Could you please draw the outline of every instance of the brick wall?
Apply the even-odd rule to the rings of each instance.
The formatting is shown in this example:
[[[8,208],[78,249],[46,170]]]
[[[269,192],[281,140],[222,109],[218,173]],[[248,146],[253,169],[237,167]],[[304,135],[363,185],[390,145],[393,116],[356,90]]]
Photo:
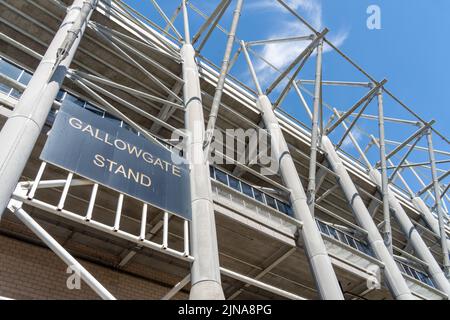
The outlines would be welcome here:
[[[67,267],[55,254],[48,249],[4,236],[0,236],[0,296],[16,299],[100,299],[82,280],[80,289],[69,290],[65,284],[70,274],[66,273]],[[171,283],[166,286],[149,280],[78,259],[81,264],[106,288],[118,299],[159,299],[170,289]],[[187,295],[181,291],[175,298],[187,299]]]

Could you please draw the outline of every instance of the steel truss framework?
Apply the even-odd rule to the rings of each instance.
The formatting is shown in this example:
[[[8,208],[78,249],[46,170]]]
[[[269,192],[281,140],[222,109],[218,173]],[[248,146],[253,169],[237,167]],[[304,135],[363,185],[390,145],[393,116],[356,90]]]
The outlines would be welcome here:
[[[169,299],[191,282],[190,299],[224,299],[220,274],[246,283],[227,296],[234,299],[249,285],[289,299],[305,298],[259,280],[296,250],[295,246],[269,262],[267,267],[254,276],[246,276],[219,265],[214,207],[207,155],[212,145],[213,129],[229,135],[225,129],[238,127],[263,128],[270,139],[272,156],[279,162],[279,172],[271,176],[260,175],[251,161],[257,154],[255,146],[247,145],[248,158],[243,154],[238,162],[214,150],[235,165],[233,175],[240,176],[247,173],[286,196],[292,205],[294,225],[298,232],[297,245],[304,248],[316,286],[315,290],[322,299],[344,299],[334,267],[336,263],[330,252],[314,218],[319,212],[337,221],[338,228],[357,234],[370,245],[376,259],[382,263],[386,285],[395,299],[416,299],[396,261],[400,259],[424,266],[438,290],[446,296],[450,296],[450,272],[448,228],[448,171],[444,165],[450,161],[436,157],[448,156],[450,152],[433,149],[433,139],[442,139],[446,145],[450,142],[434,126],[434,121],[426,121],[387,89],[387,80],[378,81],[327,39],[328,29],[317,30],[282,0],[275,1],[311,32],[290,38],[244,41],[236,37],[244,0],[236,0],[230,31],[218,24],[233,1],[222,0],[210,15],[205,14],[192,3],[183,0],[170,18],[154,0],[150,1],[165,23],[161,27],[122,1],[75,0],[69,8],[65,19],[49,46],[39,39],[33,39],[47,48],[45,56],[1,33],[1,40],[41,61],[28,86],[9,80],[8,84],[23,93],[0,133],[0,143],[7,151],[0,157],[1,209],[6,207],[66,263],[78,267],[85,282],[103,299],[115,298],[21,207],[26,205],[83,225],[190,263],[191,271],[162,298]],[[64,179],[44,181],[43,176],[49,165],[42,162],[35,178],[30,182],[20,181],[20,177],[50,110],[59,106],[55,99],[64,79],[68,79],[72,88],[104,110],[127,123],[139,134],[167,148],[172,142],[166,138],[176,131],[188,140],[186,157],[192,164],[191,173],[198,183],[192,183],[193,222],[181,221],[182,231],[177,235],[181,243],[170,248],[169,226],[175,219],[165,211],[156,224],[149,224],[148,204],[142,203],[141,217],[134,222],[134,232],[122,229],[124,194],[117,194],[113,225],[92,218],[99,185],[68,173]],[[92,53],[78,46],[82,38],[93,40],[112,57],[123,62],[139,76],[132,76],[105,60],[99,62],[123,76],[122,81],[113,80],[84,64],[82,59],[74,59],[77,50],[90,59],[99,60]],[[330,47],[363,76],[365,81],[323,81],[324,46]],[[306,47],[283,71],[260,55],[255,46],[305,40]],[[363,89],[367,92],[347,110],[339,110],[323,100],[323,89],[326,85]],[[221,66],[217,66],[201,54],[215,29],[223,32],[227,38]],[[239,98],[262,114],[258,124],[222,101],[223,93],[237,92]],[[311,124],[303,124],[281,109],[291,91],[299,97],[299,104],[310,118]],[[64,207],[71,188],[84,188],[89,193],[87,210],[75,212]],[[342,147],[349,141],[359,157],[354,163],[376,189],[370,192],[354,183],[354,169],[349,169],[352,156]],[[414,127],[416,131],[402,142],[387,139],[385,129],[387,122]],[[256,58],[273,69],[277,76],[265,89],[260,82],[252,62]],[[231,75],[231,68],[241,58],[248,66],[256,90]],[[369,143],[362,147],[354,133],[363,131],[358,124],[363,120],[374,121],[379,125],[377,134],[368,133]],[[386,96],[410,114],[412,120],[384,116]],[[302,151],[287,138],[293,125],[300,132],[307,132],[309,152]],[[35,197],[39,189],[60,189],[58,204],[54,205]],[[301,79],[302,70],[315,54],[315,80]],[[335,193],[336,198],[346,201],[354,216],[350,217],[329,198]],[[205,20],[195,35],[188,25],[195,13]],[[25,19],[33,22],[33,17],[2,0],[1,4]],[[24,36],[28,33],[1,17],[1,22]],[[318,195],[327,176],[336,184]],[[200,85],[200,80],[212,83],[215,89],[212,95]],[[422,222],[413,221],[404,208],[415,211],[421,216]],[[94,21],[89,19],[95,10],[109,19]],[[138,251],[130,250],[119,265],[124,266]],[[376,115],[367,114],[366,110],[373,101],[377,102]],[[417,161],[414,154],[428,152],[429,161]],[[402,246],[392,238],[394,233],[400,233],[405,240]],[[162,232],[161,243],[152,238],[160,228]],[[38,1],[28,0],[36,8],[46,10]],[[183,31],[176,29],[176,19],[182,19]],[[231,113],[237,123],[231,122],[223,113]],[[332,113],[329,119],[324,119],[325,107]],[[30,101],[39,101],[30,112]],[[202,123],[202,130],[193,130],[197,123]],[[375,147],[377,158],[367,151]],[[40,25],[52,35],[52,28]],[[312,97],[311,107],[304,95]],[[65,2],[52,1],[65,8]],[[186,128],[189,136],[179,131]],[[298,158],[307,159],[306,166]],[[367,206],[363,196],[371,200]],[[421,172],[429,171],[426,179]],[[419,144],[426,139],[426,147]],[[418,181],[409,182],[411,176]]]

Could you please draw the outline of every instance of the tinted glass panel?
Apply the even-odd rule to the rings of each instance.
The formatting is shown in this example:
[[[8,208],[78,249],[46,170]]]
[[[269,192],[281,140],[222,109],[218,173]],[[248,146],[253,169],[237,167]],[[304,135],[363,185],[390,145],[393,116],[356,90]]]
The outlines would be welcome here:
[[[12,88],[6,85],[7,84],[0,83],[0,91],[6,94],[10,94],[9,93],[11,89]]]
[[[334,228],[330,227],[328,227],[330,233],[330,237],[331,236],[337,240],[339,240],[339,238],[337,232]]]
[[[413,273],[412,273],[410,268],[408,266],[404,265],[404,268],[407,274],[410,276],[414,277]]]
[[[227,185],[228,185],[227,176],[224,172],[221,171],[216,169],[215,172],[216,170],[216,179],[221,182]]]
[[[277,209],[276,204],[276,202],[274,198],[266,194],[265,196],[266,198],[267,205],[268,205],[273,208],[276,209]]]
[[[10,94],[10,96],[15,97],[13,98],[19,99],[21,95],[21,92],[20,92],[15,89],[14,88]]]
[[[342,242],[346,244],[347,244],[347,242],[345,236],[341,231],[337,230],[336,229],[337,236],[338,234],[338,239]]]
[[[231,176],[228,176],[229,180],[229,186],[234,189],[240,192],[241,191],[240,187],[240,183],[239,180],[238,180]]]
[[[32,75],[27,72],[24,71],[20,77],[18,81],[21,83],[25,85],[29,85],[28,84],[31,79]]]
[[[258,190],[254,188],[253,188],[255,199],[259,201],[264,203],[263,195],[262,192],[261,192]]]
[[[287,211],[289,216],[293,216],[293,210],[291,206],[289,205],[285,206],[287,207]]]
[[[365,243],[361,243],[362,247],[363,245],[364,251],[362,251],[371,256],[373,256],[373,252],[371,248]]]
[[[278,210],[283,213],[288,214],[288,210],[286,205],[282,202],[278,200],[277,199]]]
[[[425,274],[421,272],[417,272],[418,276],[419,276],[419,280],[425,283],[427,283],[426,278],[427,278]]]
[[[420,280],[420,278],[418,274],[415,270],[411,268],[411,272],[414,278],[415,278],[419,280]]]
[[[356,249],[357,249],[356,243],[354,239],[351,237],[346,235],[347,243],[352,247]]]
[[[4,74],[5,75],[14,80],[16,80],[19,78],[20,74],[22,71],[22,69],[18,68],[15,66],[4,60],[0,60],[0,73]]]
[[[330,235],[327,225],[326,226],[323,222],[319,221],[318,220],[318,224],[321,232],[325,234]]]
[[[249,185],[243,182],[241,182],[242,189],[243,193],[247,195],[248,196],[253,198],[253,196],[252,187]]]
[[[355,241],[356,243],[356,245],[359,251],[364,252],[365,252],[364,248],[361,242],[357,241]]]
[[[424,282],[433,287],[435,287],[435,286],[432,280],[427,276],[426,275],[425,280]]]

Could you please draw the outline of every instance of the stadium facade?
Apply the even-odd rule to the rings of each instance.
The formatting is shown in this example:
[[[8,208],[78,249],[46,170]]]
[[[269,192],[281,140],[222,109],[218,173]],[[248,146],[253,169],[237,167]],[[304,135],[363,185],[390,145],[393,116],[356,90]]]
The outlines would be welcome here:
[[[193,3],[181,2],[173,17],[168,17],[154,0],[153,5],[166,24],[161,27],[120,0],[0,0],[0,211],[0,296],[6,299],[344,299],[403,299],[446,300],[450,296],[447,207],[446,161],[435,158],[450,153],[433,149],[433,138],[449,141],[386,88],[386,81],[377,81],[326,39],[327,29],[317,31],[283,1],[276,1],[309,29],[311,34],[293,39],[274,39],[246,42],[236,38],[243,1],[222,0],[196,31],[188,26],[194,12],[203,14]],[[138,191],[157,179],[131,168],[132,162],[113,162],[119,152],[111,152],[111,159],[96,153],[94,164],[105,171],[95,178],[81,169],[92,144],[79,145],[63,124],[64,115],[70,116],[72,128],[107,148],[124,150],[168,175],[160,184],[169,183],[156,199]],[[254,68],[255,45],[300,40],[308,43],[298,57],[276,76],[271,85],[263,89]],[[343,113],[335,109],[327,125],[323,120],[322,85],[364,88],[364,96]],[[326,44],[368,79],[364,82],[327,81],[322,79],[322,51]],[[223,63],[218,67],[200,52],[223,14],[233,6],[234,11],[223,52]],[[361,146],[351,131],[362,118],[371,119],[363,111],[372,100],[377,103],[378,116],[372,116],[379,130],[368,146]],[[387,122],[408,124],[415,128],[412,135],[389,150],[384,128]],[[306,125],[279,108],[289,91],[299,94],[299,108],[307,108],[311,121]],[[176,152],[188,161],[184,168],[132,148],[139,142],[165,152]],[[388,96],[410,113],[413,120],[384,118],[383,98]],[[253,85],[246,85],[228,73],[238,58],[244,60],[252,77]],[[252,134],[241,136],[229,132],[251,132],[269,139],[267,155],[260,160],[274,160],[275,167],[266,168],[263,161],[252,161],[263,154]],[[296,80],[307,60],[315,58],[315,80]],[[89,125],[81,125],[95,120],[117,134],[112,140]],[[359,154],[356,158],[340,147],[349,141]],[[415,151],[427,154],[430,159],[420,163],[411,158]],[[417,166],[429,169],[428,181],[417,174]],[[308,83],[313,86],[311,104],[304,97]],[[231,135],[231,141],[244,142],[244,150],[224,142]],[[140,185],[132,188],[123,186],[122,178]],[[271,97],[276,87],[284,88],[276,100]],[[368,147],[376,150],[377,159],[368,157]],[[183,30],[177,30],[173,20],[182,21]],[[180,182],[186,167],[189,178]],[[60,163],[73,163],[73,171]],[[338,139],[331,135],[344,128]],[[182,151],[176,145],[182,139]],[[426,141],[426,149],[418,141]],[[57,146],[50,147],[50,138]]]

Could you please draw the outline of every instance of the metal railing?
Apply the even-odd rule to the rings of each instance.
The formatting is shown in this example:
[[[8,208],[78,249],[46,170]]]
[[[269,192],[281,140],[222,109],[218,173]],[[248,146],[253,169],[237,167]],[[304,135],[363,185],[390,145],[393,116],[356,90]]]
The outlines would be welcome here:
[[[275,220],[285,226],[289,225],[290,221],[280,222],[280,218],[272,214],[272,209],[286,215],[291,216],[292,210],[290,204],[272,196],[256,187],[249,184],[216,167],[210,166],[210,175],[212,179],[243,195],[247,198],[250,198],[254,201],[244,201],[241,198],[233,197],[230,193],[223,190],[219,190],[213,186],[213,190],[216,194],[221,195],[232,201],[241,205],[271,220]],[[320,232],[324,235],[328,236],[368,256],[375,257],[374,253],[367,243],[355,237],[316,218],[316,222]],[[423,271],[421,271],[395,258],[395,260],[401,272],[435,289],[435,285],[430,277]],[[256,205],[259,201],[260,206]]]

